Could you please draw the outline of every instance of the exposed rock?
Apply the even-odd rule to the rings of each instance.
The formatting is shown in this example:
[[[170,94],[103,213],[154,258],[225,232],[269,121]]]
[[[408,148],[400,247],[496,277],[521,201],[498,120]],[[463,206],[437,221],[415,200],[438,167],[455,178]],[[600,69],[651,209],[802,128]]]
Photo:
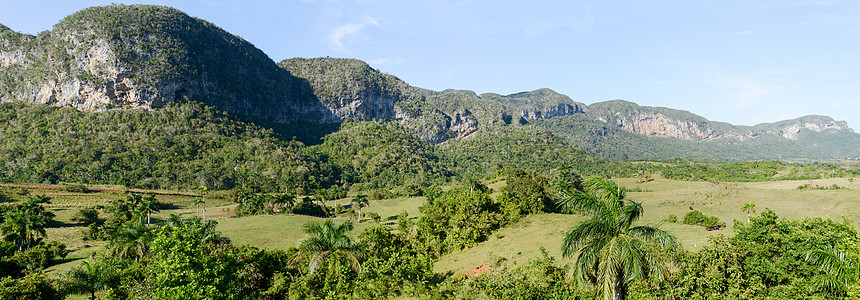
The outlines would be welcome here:
[[[809,116],[773,123],[760,124],[755,126],[737,126],[726,123],[709,121],[700,116],[684,111],[656,107],[640,106],[631,102],[617,100],[592,104],[589,108],[588,114],[594,119],[617,127],[627,131],[648,136],[665,137],[670,137],[693,141],[711,141],[721,139],[728,139],[743,141],[763,135],[776,135],[791,140],[797,140],[801,130],[809,130],[819,132],[826,130],[842,130],[853,132],[844,121],[836,122],[832,118],[821,116]]]

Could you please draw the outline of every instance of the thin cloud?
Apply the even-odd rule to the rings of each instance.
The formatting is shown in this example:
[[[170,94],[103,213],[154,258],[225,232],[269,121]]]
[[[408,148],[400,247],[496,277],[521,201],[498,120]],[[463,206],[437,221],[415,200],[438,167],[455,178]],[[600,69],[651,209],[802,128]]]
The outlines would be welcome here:
[[[368,28],[373,27],[384,29],[378,22],[377,20],[369,16],[366,16],[364,21],[359,23],[348,23],[340,26],[333,29],[329,35],[330,42],[334,49],[345,52],[349,52],[347,45],[359,40],[367,39],[363,32]]]
[[[761,73],[756,73],[748,74],[727,72],[722,70],[719,66],[710,64],[710,70],[705,72],[702,76],[701,83],[707,85],[722,89],[729,95],[729,108],[735,109],[751,107],[769,103],[774,101],[774,97],[786,93],[789,89],[781,85],[760,78]]]

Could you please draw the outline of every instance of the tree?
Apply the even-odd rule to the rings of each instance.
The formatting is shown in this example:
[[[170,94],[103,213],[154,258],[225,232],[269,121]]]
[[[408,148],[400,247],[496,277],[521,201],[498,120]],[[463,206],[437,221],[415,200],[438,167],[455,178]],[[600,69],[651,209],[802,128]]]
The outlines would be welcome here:
[[[295,203],[296,198],[295,193],[291,192],[286,192],[286,193],[274,195],[272,200],[275,205],[276,205],[282,210],[286,207],[292,207]]]
[[[345,261],[350,264],[356,272],[360,272],[360,262],[364,255],[360,245],[352,240],[348,234],[354,227],[352,223],[348,221],[336,225],[333,220],[327,220],[321,224],[315,222],[306,224],[304,230],[310,237],[302,242],[299,248],[299,255],[308,257],[310,258],[308,268],[309,274],[313,274],[321,264],[327,263],[330,258],[338,265]]]
[[[26,244],[26,249],[30,249],[33,242],[35,242],[38,236],[44,237],[47,234],[45,228],[47,224],[46,220],[40,215],[34,213],[30,213],[20,208],[7,212],[4,216],[5,220],[4,224],[0,224],[0,230],[7,240],[14,242],[18,247],[18,251],[24,251]]]
[[[832,294],[842,294],[849,289],[847,288],[860,280],[860,259],[854,254],[843,252],[833,248],[819,249],[808,252],[805,257],[806,261],[819,267],[825,274],[815,277],[814,282],[823,290]]]
[[[660,255],[654,251],[659,250],[664,253],[675,250],[680,247],[675,237],[665,231],[649,226],[633,226],[634,222],[641,217],[643,210],[641,204],[625,198],[625,190],[613,181],[592,176],[584,182],[584,190],[576,193],[574,197],[562,198],[560,206],[566,209],[586,214],[589,218],[578,226],[573,227],[566,232],[562,245],[562,253],[564,257],[575,256],[574,275],[575,281],[580,284],[591,282],[598,284],[598,292],[602,294],[604,299],[620,300],[625,298],[627,286],[632,282],[654,276],[660,279],[667,278],[668,274]]]
[[[200,207],[204,202],[204,201],[201,197],[197,197],[193,199],[196,209],[196,217],[200,218]],[[205,215],[205,210],[204,213]]]
[[[143,215],[144,213],[146,216],[146,224],[149,225],[151,220],[151,214],[155,212],[159,212],[160,211],[158,207],[158,202],[154,196],[151,195],[145,198],[144,198],[139,202],[137,210],[139,210],[139,214]]]
[[[109,246],[111,253],[119,259],[124,259],[134,257],[136,262],[148,253],[149,248],[152,237],[150,230],[142,222],[138,223],[131,222],[122,224],[118,231],[111,236]]]
[[[751,202],[745,202],[741,207],[741,211],[745,212],[747,214],[748,220],[748,224],[750,221],[750,214],[755,214],[755,204]]]
[[[199,192],[201,196],[199,203],[198,202],[197,198],[195,198],[195,205],[201,205],[202,203],[203,211],[203,220],[205,223],[205,217],[206,211],[205,202],[206,204],[205,198],[208,193],[208,187],[204,186],[199,186],[197,189]],[[198,216],[199,218],[199,214],[198,212]]]
[[[362,216],[361,209],[364,207],[369,205],[369,202],[366,195],[360,193],[353,197],[352,201],[353,205],[357,208],[358,215],[357,216],[357,222],[360,223],[361,221],[361,214]]]
[[[64,290],[68,293],[88,293],[91,300],[96,300],[96,292],[109,289],[113,287],[117,284],[118,277],[116,267],[113,262],[104,260],[95,260],[97,261],[86,260],[76,267],[70,270],[65,276],[63,282]]]

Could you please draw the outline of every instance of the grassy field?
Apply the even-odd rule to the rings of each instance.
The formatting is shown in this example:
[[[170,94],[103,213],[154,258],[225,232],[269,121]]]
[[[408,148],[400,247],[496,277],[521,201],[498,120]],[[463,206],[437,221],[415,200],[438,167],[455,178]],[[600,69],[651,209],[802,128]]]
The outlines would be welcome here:
[[[720,183],[676,181],[659,178],[647,183],[640,183],[632,179],[616,179],[620,184],[635,191],[628,194],[629,199],[643,203],[645,212],[639,224],[655,225],[674,234],[686,249],[695,250],[706,243],[709,237],[722,234],[732,235],[733,219],[745,223],[748,216],[739,209],[746,202],[755,203],[757,212],[769,207],[781,216],[790,218],[821,217],[837,219],[848,218],[854,222],[860,222],[860,182],[847,179],[836,179],[747,183]],[[583,216],[556,214],[531,215],[518,223],[498,230],[486,241],[474,247],[446,255],[435,264],[435,271],[441,273],[461,273],[484,264],[491,264],[501,261],[514,264],[526,264],[528,260],[539,256],[541,247],[564,264],[570,260],[560,258],[560,246],[564,232],[582,220]],[[105,242],[83,240],[84,227],[70,221],[79,208],[105,204],[111,200],[126,197],[122,191],[106,191],[86,193],[71,193],[49,188],[28,188],[29,195],[45,194],[53,198],[48,208],[56,214],[56,226],[47,230],[47,240],[57,240],[67,245],[72,252],[62,263],[49,268],[48,273],[59,274],[78,264],[83,259],[104,250]],[[209,216],[219,222],[217,229],[237,244],[246,244],[264,248],[281,249],[299,245],[305,236],[302,230],[304,224],[325,219],[306,216],[285,214],[281,215],[263,215],[238,218],[223,216]],[[399,214],[406,212],[411,220],[420,217],[419,207],[425,203],[424,197],[371,200],[363,212],[379,214],[381,224],[394,227]],[[196,195],[192,192],[160,191],[136,191],[155,194],[158,201],[165,204],[161,212],[153,216],[156,220],[166,219],[171,213],[190,218],[197,213],[192,201]],[[719,217],[729,228],[717,231],[705,231],[704,227],[662,222],[668,215],[674,214],[680,222],[691,207],[706,214]],[[207,212],[226,212],[236,205],[224,197],[214,196],[207,197]],[[814,186],[838,186],[848,188],[839,190],[798,190],[797,187],[807,184]],[[374,222],[366,218],[360,223],[356,223],[355,235]],[[496,191],[505,185],[504,180],[493,180],[487,184]],[[348,199],[327,202],[330,206],[348,204]],[[27,195],[15,196],[19,200],[24,199]],[[336,218],[343,222],[347,218]]]

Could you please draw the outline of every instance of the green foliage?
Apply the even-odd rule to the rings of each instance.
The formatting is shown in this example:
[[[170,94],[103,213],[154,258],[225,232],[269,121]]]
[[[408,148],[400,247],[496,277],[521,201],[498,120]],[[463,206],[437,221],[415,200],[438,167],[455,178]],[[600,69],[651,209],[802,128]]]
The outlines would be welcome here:
[[[361,183],[358,189],[390,188],[406,184],[414,184],[420,187],[427,186],[431,183],[440,181],[444,178],[451,176],[452,172],[440,163],[432,147],[409,133],[395,122],[375,122],[344,122],[340,130],[325,137],[322,145],[312,146],[311,149],[325,155],[331,162],[342,170],[343,181]]]
[[[607,161],[599,158],[587,152],[540,128],[533,126],[500,126],[481,131],[468,139],[455,140],[439,145],[441,161],[462,176],[488,177],[501,165],[517,168],[533,170],[544,174],[560,166],[567,164],[574,165],[580,173],[592,175],[604,175],[610,177],[614,174],[623,174],[630,173],[628,166]]]
[[[678,219],[676,215],[674,214],[669,214],[666,218],[662,220],[663,222],[670,223],[677,223],[678,221]]]
[[[498,196],[496,200],[501,205],[501,210],[505,215],[510,223],[517,222],[521,217],[531,214],[557,211],[549,190],[549,180],[546,178],[535,173],[520,169],[509,168],[505,172],[507,180],[507,185],[500,190],[502,194]]]
[[[175,224],[163,226],[157,229],[151,243],[150,252],[145,265],[146,278],[141,282],[141,297],[163,299],[244,299],[248,295],[238,283],[243,281],[242,264],[235,248],[213,243],[218,237],[213,221],[201,224],[199,219],[183,220]]]
[[[313,197],[304,197],[297,205],[292,208],[292,213],[296,214],[312,216],[319,217],[326,217],[330,216],[330,209],[326,206],[316,203],[313,199]]]
[[[578,289],[568,283],[571,279],[567,276],[570,267],[557,265],[554,258],[549,256],[546,252],[542,250],[542,257],[538,259],[531,259],[527,265],[519,266],[506,266],[500,269],[489,270],[484,274],[457,282],[442,287],[441,293],[452,299],[595,299],[593,291]]]
[[[62,289],[64,293],[89,294],[91,300],[96,300],[96,292],[107,290],[119,286],[120,276],[119,267],[116,262],[108,260],[87,260],[82,263],[65,274],[62,283]]]
[[[417,239],[423,250],[434,257],[465,248],[486,240],[492,231],[502,226],[505,222],[505,217],[501,212],[498,204],[493,201],[486,191],[471,191],[463,187],[456,187],[446,192],[431,203],[427,203],[420,208],[422,215],[417,224]]]
[[[692,210],[685,215],[682,223],[689,225],[696,225],[708,227],[711,226],[721,225],[719,218],[715,216],[707,216],[697,210]]]
[[[837,249],[845,253],[858,253],[860,249],[860,235],[852,224],[819,218],[806,218],[799,220],[780,218],[771,210],[767,209],[756,216],[752,216],[749,223],[734,221],[735,234],[732,238],[720,237],[711,240],[710,244],[695,252],[683,254],[681,268],[668,281],[647,283],[637,287],[638,292],[630,295],[648,295],[653,299],[795,299],[821,298],[831,295],[842,297],[848,295],[846,290],[823,290],[819,280],[826,274],[821,265],[812,264],[806,260],[810,253]]]
[[[849,188],[837,185],[838,184],[833,184],[830,186],[822,186],[816,185],[812,186],[811,184],[803,184],[805,185],[798,186],[797,189],[800,190],[845,190],[849,189]]]
[[[48,222],[52,220],[54,214],[45,210],[43,205],[50,203],[50,197],[43,195],[39,195],[28,198],[24,203],[12,209],[7,210],[3,216],[4,221],[0,226],[0,231],[4,236],[4,240],[15,242],[19,252],[32,247],[40,242],[39,236],[44,237],[46,234],[46,229]]]
[[[667,161],[660,169],[661,174],[667,179],[697,181],[740,182],[748,182],[778,180],[794,180],[828,178],[847,177],[852,176],[860,171],[842,164],[830,163],[812,163],[808,164],[788,163],[777,161],[718,162],[692,162],[678,159],[679,160]]]
[[[133,110],[113,110],[100,113],[86,113],[67,108],[59,108],[42,105],[1,103],[0,108],[0,137],[0,160],[16,162],[0,166],[0,182],[55,182],[66,181],[123,185],[142,188],[191,188],[204,184],[218,190],[240,186],[265,190],[282,190],[287,187],[292,188],[312,189],[330,185],[338,175],[337,169],[318,155],[307,151],[300,143],[283,141],[270,131],[232,118],[211,108],[195,103],[185,103],[151,111]]]
[[[574,282],[581,286],[590,283],[595,284],[599,295],[604,299],[622,299],[626,297],[627,289],[631,283],[652,278],[663,280],[669,276],[665,254],[670,254],[681,248],[673,234],[650,226],[632,226],[641,216],[643,212],[642,205],[625,198],[625,190],[612,181],[592,176],[583,183],[584,190],[577,193],[573,198],[563,199],[563,207],[586,214],[589,218],[582,223],[569,229],[565,234],[561,247],[563,257],[574,256]]]
[[[86,207],[78,210],[75,214],[71,219],[71,221],[80,222],[84,224],[84,225],[88,225],[98,223],[102,220],[99,219],[99,210],[95,207]]]
[[[48,279],[43,275],[39,274],[34,274],[21,278],[17,279],[10,277],[4,277],[0,278],[0,299],[21,300],[47,300],[62,299],[62,295],[58,291],[53,282]]]

